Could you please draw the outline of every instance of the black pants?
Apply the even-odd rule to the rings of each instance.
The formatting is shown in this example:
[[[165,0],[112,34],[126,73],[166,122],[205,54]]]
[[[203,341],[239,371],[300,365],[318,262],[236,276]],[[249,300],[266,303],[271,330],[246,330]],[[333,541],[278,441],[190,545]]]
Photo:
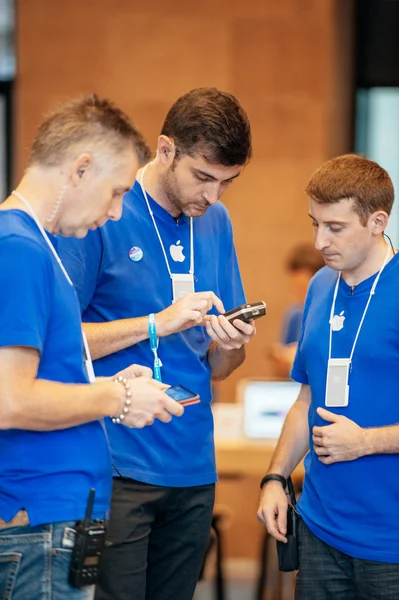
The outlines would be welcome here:
[[[115,478],[114,483],[108,540],[101,564],[99,584],[96,591],[96,600],[192,600],[209,537],[214,502],[215,488],[214,484],[184,488],[159,487],[124,478]]]
[[[353,558],[327,545],[314,535],[300,518],[298,535],[299,543],[299,569],[297,577],[295,600],[399,600],[399,564],[378,562]]]

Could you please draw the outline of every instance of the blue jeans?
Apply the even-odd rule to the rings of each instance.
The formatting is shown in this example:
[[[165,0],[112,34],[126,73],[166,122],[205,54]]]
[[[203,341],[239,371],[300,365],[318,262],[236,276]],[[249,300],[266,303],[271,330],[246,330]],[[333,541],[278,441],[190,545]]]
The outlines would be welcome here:
[[[331,547],[316,537],[300,518],[298,531],[299,549],[299,570],[297,576],[297,580],[295,600],[399,600],[399,564],[379,562],[353,558]]]
[[[92,600],[94,596],[94,586],[78,589],[71,587],[68,582],[70,563],[72,554],[74,522],[64,522],[33,527],[28,526],[4,528],[0,529],[0,599],[5,600]]]

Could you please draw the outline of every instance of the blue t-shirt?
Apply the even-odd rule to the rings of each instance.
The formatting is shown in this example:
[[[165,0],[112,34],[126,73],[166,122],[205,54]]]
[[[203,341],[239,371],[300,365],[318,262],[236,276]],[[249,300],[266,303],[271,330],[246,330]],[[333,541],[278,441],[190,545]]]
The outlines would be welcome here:
[[[83,361],[83,348],[79,305],[73,287],[69,284],[32,218],[21,210],[0,211],[0,347],[23,346],[38,349],[40,356],[37,378],[66,383],[88,383]],[[112,481],[110,455],[102,424],[97,421],[92,423],[56,431],[0,430],[0,518],[8,521],[22,508],[27,510],[31,525],[80,519],[84,517],[90,488],[95,487],[96,493],[93,516],[102,518],[109,507]]]
[[[311,403],[309,411],[310,451],[305,459],[306,474],[299,507],[305,522],[314,534],[329,545],[353,557],[377,561],[399,563],[399,521],[397,517],[399,501],[399,454],[381,454],[361,457],[356,460],[325,465],[319,461],[314,451],[311,436],[313,426],[329,425],[316,414],[316,407],[325,407],[325,394],[329,338],[329,321],[337,272],[325,267],[315,275],[310,285],[304,311],[303,324],[296,357],[291,375],[294,380],[311,386]],[[399,312],[398,308],[399,288],[399,255],[396,255],[385,267],[372,298],[355,348],[349,380],[349,405],[342,408],[327,408],[332,412],[343,415],[365,428],[395,425],[399,423]],[[334,314],[344,316],[343,327],[332,334],[332,358],[349,358],[375,275],[351,289],[341,277]]]
[[[123,215],[119,222],[109,222],[99,230],[90,232],[84,240],[63,239],[59,247],[61,257],[77,289],[85,322],[103,322],[143,316],[160,311],[172,304],[172,286],[161,247],[138,182],[125,196]],[[167,424],[157,421],[151,426],[140,430],[130,429],[107,422],[115,467],[124,476],[155,485],[182,487],[206,484],[216,481],[211,402],[211,374],[207,356],[210,340],[204,327],[200,326],[159,339],[159,355],[163,363],[162,380],[171,385],[181,384],[200,395],[201,403],[186,407],[184,415]],[[245,302],[233,241],[232,227],[227,211],[221,203],[216,203],[202,217],[194,219],[194,251],[195,291],[213,291],[222,299],[227,310]],[[190,265],[190,219],[182,215],[177,221],[150,197],[150,203],[166,250],[172,273],[188,273]],[[108,376],[134,363],[153,367],[153,357],[148,339],[131,347],[95,361],[94,366],[97,375]],[[140,248],[144,256],[138,261],[131,260],[128,253],[132,247]],[[140,257],[140,251],[136,250],[132,257]]]
[[[288,345],[299,341],[298,340],[300,335],[303,313],[303,306],[296,303],[289,307],[286,312],[284,319],[284,323],[283,330],[281,337],[281,344]]]

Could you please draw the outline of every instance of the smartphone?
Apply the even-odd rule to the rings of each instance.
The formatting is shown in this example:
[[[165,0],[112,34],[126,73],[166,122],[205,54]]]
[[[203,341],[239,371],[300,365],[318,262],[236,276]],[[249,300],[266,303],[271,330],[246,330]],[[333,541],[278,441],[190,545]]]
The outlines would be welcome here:
[[[231,310],[224,314],[224,315],[228,320],[231,324],[235,319],[238,319],[246,323],[247,323],[251,320],[260,318],[266,314],[266,303],[262,301],[246,304],[237,307]]]
[[[200,399],[199,395],[191,391],[183,385],[175,385],[165,390],[165,393],[170,396],[170,397],[184,406],[199,403]]]

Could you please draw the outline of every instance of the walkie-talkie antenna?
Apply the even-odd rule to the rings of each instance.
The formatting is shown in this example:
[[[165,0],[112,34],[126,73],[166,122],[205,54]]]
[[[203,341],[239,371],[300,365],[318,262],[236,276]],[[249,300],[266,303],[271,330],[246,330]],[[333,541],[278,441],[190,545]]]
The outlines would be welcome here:
[[[91,488],[89,495],[88,502],[86,510],[86,512],[84,520],[84,526],[86,526],[90,523],[94,501],[95,495],[95,489]]]

